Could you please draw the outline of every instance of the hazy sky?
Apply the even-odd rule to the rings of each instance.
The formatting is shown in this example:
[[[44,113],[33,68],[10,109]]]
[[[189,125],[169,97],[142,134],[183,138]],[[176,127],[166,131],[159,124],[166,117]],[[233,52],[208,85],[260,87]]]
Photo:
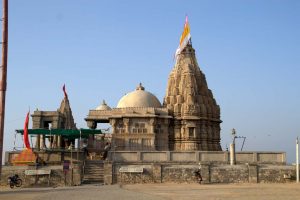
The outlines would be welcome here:
[[[62,86],[65,82],[77,127],[87,128],[84,120],[89,110],[98,106],[103,98],[112,107],[116,106],[119,100],[124,94],[134,90],[138,83],[142,82],[146,89],[154,94],[162,101],[166,90],[168,76],[174,64],[173,55],[178,45],[186,14],[189,16],[193,46],[201,69],[206,76],[208,84],[221,108],[222,129],[221,134],[223,150],[230,142],[230,135],[232,127],[237,130],[238,135],[247,137],[244,151],[286,151],[289,162],[294,162],[295,152],[295,137],[300,134],[300,88],[300,1],[282,0],[241,0],[231,1],[215,0],[199,1],[153,0],[149,1],[131,0],[124,1],[76,0],[9,0],[9,45],[7,101],[5,125],[4,151],[13,149],[14,131],[23,127],[27,109],[54,110],[58,108],[63,97]],[[18,147],[22,141],[18,136]],[[237,141],[240,148],[241,141]]]

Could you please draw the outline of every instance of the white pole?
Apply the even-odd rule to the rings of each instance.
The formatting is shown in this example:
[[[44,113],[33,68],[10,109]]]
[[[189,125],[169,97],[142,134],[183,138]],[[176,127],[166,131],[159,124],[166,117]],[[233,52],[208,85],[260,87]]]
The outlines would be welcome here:
[[[296,143],[296,182],[299,183],[299,141],[297,136]]]
[[[230,165],[235,165],[236,164],[235,155],[235,145],[236,144],[232,143],[230,145]]]

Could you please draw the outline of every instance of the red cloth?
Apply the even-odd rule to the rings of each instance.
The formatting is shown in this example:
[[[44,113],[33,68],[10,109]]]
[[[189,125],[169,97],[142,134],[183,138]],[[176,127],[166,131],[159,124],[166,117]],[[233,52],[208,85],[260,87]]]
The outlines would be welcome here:
[[[24,128],[24,135],[23,133],[25,147],[28,149],[31,149],[28,136],[28,129],[29,117],[29,113],[28,111],[26,118]]]
[[[65,85],[64,83],[63,88],[64,95],[67,99],[66,87],[65,89]]]

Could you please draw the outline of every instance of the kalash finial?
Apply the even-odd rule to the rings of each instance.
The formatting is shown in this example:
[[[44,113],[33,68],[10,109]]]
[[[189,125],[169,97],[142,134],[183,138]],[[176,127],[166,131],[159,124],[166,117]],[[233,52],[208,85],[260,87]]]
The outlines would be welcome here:
[[[137,90],[145,90],[145,88],[143,87],[141,82],[140,82],[136,89]]]
[[[104,99],[102,102],[102,105],[107,105]]]

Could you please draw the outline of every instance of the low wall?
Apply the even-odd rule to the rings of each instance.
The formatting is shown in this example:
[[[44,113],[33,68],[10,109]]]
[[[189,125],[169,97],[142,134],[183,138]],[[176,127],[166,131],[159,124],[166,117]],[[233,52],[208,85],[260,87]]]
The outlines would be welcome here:
[[[228,164],[230,156],[228,151],[192,151],[188,152],[188,151],[183,152],[167,151],[117,151],[113,152],[109,152],[109,160],[116,162],[211,162]],[[245,163],[273,164],[286,164],[286,156],[285,152],[236,152],[236,162],[240,164]]]
[[[105,174],[104,181],[105,184],[130,184],[153,183],[197,183],[197,178],[194,172],[199,169],[199,165],[195,164],[189,164],[167,163],[162,164],[156,163],[112,163],[108,161],[104,163]],[[239,164],[239,165],[209,164],[201,164],[201,173],[204,184],[213,183],[264,183],[268,182],[273,183],[283,183],[295,180],[295,166],[289,166],[279,165],[281,166],[271,165]],[[132,172],[138,168],[143,168],[143,172]],[[132,169],[133,171],[124,172],[121,168]]]
[[[65,174],[62,165],[57,165],[38,167],[38,169],[47,170],[51,170],[50,178],[50,180],[48,175],[42,175],[34,176],[36,175],[29,176],[25,176],[25,170],[32,170],[36,169],[35,167],[31,166],[3,166],[2,169],[0,184],[3,185],[7,185],[7,181],[8,177],[12,176],[17,173],[22,180],[23,184],[24,187],[37,186],[35,185],[44,186],[48,186],[48,180],[49,178],[49,186],[53,186],[74,185],[79,185],[81,184],[82,176],[82,166],[78,164],[77,164],[73,166],[73,170],[68,170],[65,177]]]

